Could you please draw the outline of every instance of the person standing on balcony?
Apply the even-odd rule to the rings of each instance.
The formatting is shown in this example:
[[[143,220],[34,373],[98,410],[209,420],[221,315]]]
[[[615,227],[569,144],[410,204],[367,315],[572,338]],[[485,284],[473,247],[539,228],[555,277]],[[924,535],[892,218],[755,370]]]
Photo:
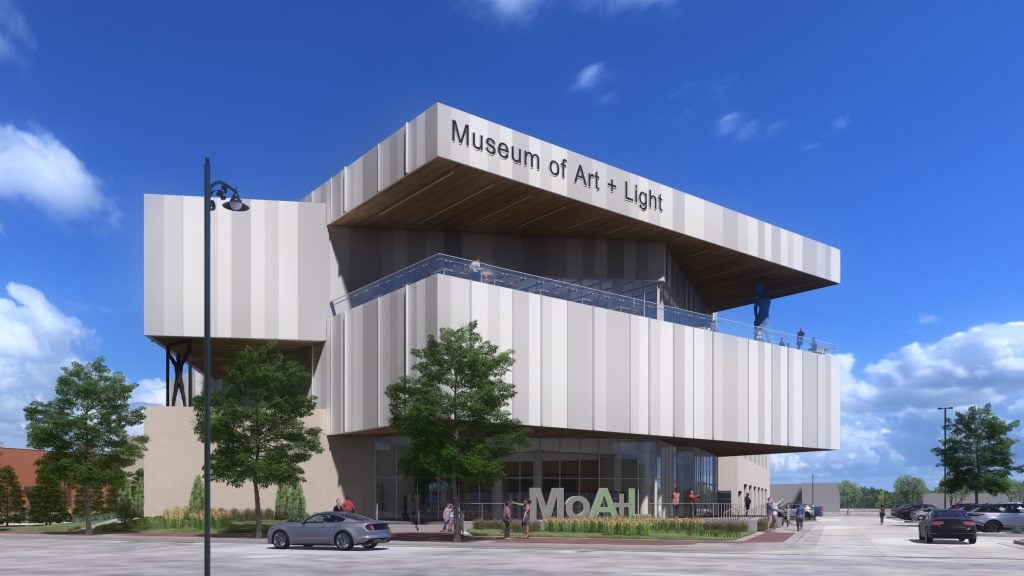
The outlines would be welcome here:
[[[801,327],[797,333],[796,338],[796,347],[798,350],[802,348],[804,340],[805,333]]]
[[[764,323],[768,320],[771,301],[766,295],[763,282],[758,281],[755,285],[755,290],[754,313],[755,339],[760,340],[764,340]]]

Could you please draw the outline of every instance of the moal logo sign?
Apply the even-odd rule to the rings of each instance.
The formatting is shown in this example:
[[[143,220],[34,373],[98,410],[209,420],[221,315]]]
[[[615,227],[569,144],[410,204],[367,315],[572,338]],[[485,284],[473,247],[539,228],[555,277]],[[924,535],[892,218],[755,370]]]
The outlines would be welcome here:
[[[547,498],[544,497],[542,489],[537,487],[530,487],[529,496],[540,516],[544,518],[555,516],[560,517],[579,517],[598,516],[602,514],[617,516],[636,515],[636,489],[628,488],[625,501],[621,492],[616,502],[607,488],[599,488],[595,495],[592,503],[582,496],[573,496],[567,499],[564,495],[564,488],[554,488],[550,490]]]

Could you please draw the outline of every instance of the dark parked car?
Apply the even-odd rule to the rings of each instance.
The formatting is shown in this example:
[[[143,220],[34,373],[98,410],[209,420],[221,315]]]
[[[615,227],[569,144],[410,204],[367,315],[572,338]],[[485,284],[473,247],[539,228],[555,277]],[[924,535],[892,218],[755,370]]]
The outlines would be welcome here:
[[[968,512],[969,516],[976,521],[979,527],[986,532],[998,532],[1007,528],[1024,527],[1024,505],[1013,503],[1006,503],[1002,504],[984,504]]]
[[[900,514],[904,509],[909,508],[913,504],[899,504],[892,506],[890,511],[892,517],[899,518],[901,517]]]
[[[936,507],[928,504],[917,504],[907,508],[900,510],[900,517],[906,520],[915,521],[919,521],[926,517],[929,512],[936,509]]]
[[[268,541],[279,549],[287,548],[291,545],[302,545],[308,547],[315,545],[333,545],[342,550],[350,550],[356,543],[367,549],[372,549],[380,543],[390,542],[391,532],[387,523],[373,520],[353,513],[343,512],[323,512],[312,515],[301,522],[287,522],[273,525],[268,531]]]
[[[977,541],[977,523],[969,517],[967,513],[959,509],[932,509],[919,523],[919,541],[931,543],[935,538],[946,539],[957,539],[961,542],[967,540],[971,545]]]

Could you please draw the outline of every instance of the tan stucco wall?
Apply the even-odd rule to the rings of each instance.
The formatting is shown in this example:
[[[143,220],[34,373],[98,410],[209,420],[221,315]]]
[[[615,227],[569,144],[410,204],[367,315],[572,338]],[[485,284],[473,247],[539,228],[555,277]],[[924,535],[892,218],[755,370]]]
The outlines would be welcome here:
[[[150,516],[159,515],[166,509],[174,507],[187,507],[194,478],[202,474],[203,446],[193,432],[193,410],[181,407],[148,407],[146,411],[145,432],[150,439],[143,463],[145,471],[145,515]],[[336,499],[345,495],[339,484],[336,464],[324,432],[320,440],[326,451],[315,456],[303,466],[306,482],[303,486],[308,511],[330,509]],[[211,487],[211,508],[238,509],[254,508],[254,493],[251,485],[235,488],[216,482]],[[276,496],[276,486],[260,490],[262,508],[273,508]],[[318,409],[306,422],[307,426],[319,426],[323,431],[326,412]]]
[[[764,505],[770,495],[770,455],[761,455],[752,459],[744,456],[734,457],[723,457],[718,460],[719,480],[719,490],[730,492],[733,506],[743,506],[743,494],[749,492],[751,497],[751,513],[764,510]],[[764,462],[765,466],[759,465],[760,461]]]

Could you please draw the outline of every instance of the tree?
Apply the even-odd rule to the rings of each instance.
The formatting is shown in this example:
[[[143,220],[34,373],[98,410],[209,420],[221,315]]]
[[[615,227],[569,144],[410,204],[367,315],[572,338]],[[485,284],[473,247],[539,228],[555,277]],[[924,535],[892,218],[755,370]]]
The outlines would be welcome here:
[[[836,486],[840,496],[840,508],[847,507],[845,508],[861,507],[863,496],[863,489],[855,483],[847,480],[843,480]]]
[[[204,508],[205,486],[201,475],[196,475],[193,482],[188,505],[188,511],[192,514],[203,514]]]
[[[976,504],[982,490],[993,495],[1010,490],[1012,486],[1010,476],[1014,473],[1024,472],[1024,466],[1013,464],[1013,445],[1017,442],[1009,435],[1019,424],[1019,419],[1008,423],[992,413],[990,403],[981,408],[971,406],[966,413],[957,412],[947,431],[946,439],[931,451],[941,460],[936,466],[946,465],[947,473],[940,486],[947,494],[961,491],[974,492]]]
[[[513,418],[507,408],[515,393],[514,385],[503,379],[514,363],[512,351],[501,352],[477,333],[475,321],[460,329],[442,328],[439,337],[429,336],[426,347],[411,351],[418,361],[413,367],[414,375],[404,376],[388,387],[386,394],[390,403],[391,424],[399,433],[410,438],[410,447],[399,463],[402,469],[409,476],[451,478],[457,517],[461,518],[460,491],[463,483],[493,483],[504,476],[503,459],[530,442],[519,421]],[[460,530],[453,530],[454,540],[460,541]]]
[[[894,501],[900,503],[910,503],[914,504],[921,503],[924,495],[928,490],[927,486],[924,480],[920,478],[908,475],[902,475],[897,477],[894,483],[893,494]]]
[[[277,518],[295,521],[303,520],[306,516],[306,502],[303,490],[301,484],[296,482],[279,486],[275,503],[275,512]]]
[[[0,517],[2,517],[5,525],[9,525],[12,519],[23,516],[25,509],[25,496],[24,491],[17,476],[16,472],[12,466],[8,465],[0,468]]]
[[[36,484],[32,491],[30,517],[33,522],[41,522],[49,524],[56,520],[64,520],[67,516],[68,495],[59,477],[48,471],[44,467],[40,467],[37,472],[37,479]]]
[[[260,348],[245,347],[225,369],[224,388],[211,395],[211,433],[214,446],[211,456],[211,478],[238,488],[250,482],[254,493],[256,517],[256,538],[262,538],[262,510],[259,490],[275,484],[279,485],[303,480],[301,464],[323,450],[320,441],[320,428],[304,426],[303,419],[313,413],[317,402],[307,394],[311,375],[300,365],[276,350],[276,343],[271,342]],[[199,395],[193,399],[196,421],[194,430],[200,440],[204,440],[203,399]]]
[[[1024,480],[1011,480],[1011,488],[1005,492],[1011,501],[1019,502],[1024,501]]]
[[[57,380],[54,399],[47,402],[33,401],[24,409],[28,444],[32,448],[49,451],[38,463],[79,491],[82,497],[86,534],[92,534],[92,505],[95,493],[107,485],[123,482],[126,475],[125,469],[134,464],[142,455],[148,440],[146,436],[130,437],[126,428],[142,424],[145,416],[142,408],[130,408],[129,400],[136,385],[127,383],[122,372],[111,372],[102,356],[88,363],[72,362],[70,366],[62,367],[62,374]]]
[[[138,469],[131,476],[122,488],[117,495],[114,506],[119,520],[122,524],[128,524],[134,519],[144,515],[144,469]]]

